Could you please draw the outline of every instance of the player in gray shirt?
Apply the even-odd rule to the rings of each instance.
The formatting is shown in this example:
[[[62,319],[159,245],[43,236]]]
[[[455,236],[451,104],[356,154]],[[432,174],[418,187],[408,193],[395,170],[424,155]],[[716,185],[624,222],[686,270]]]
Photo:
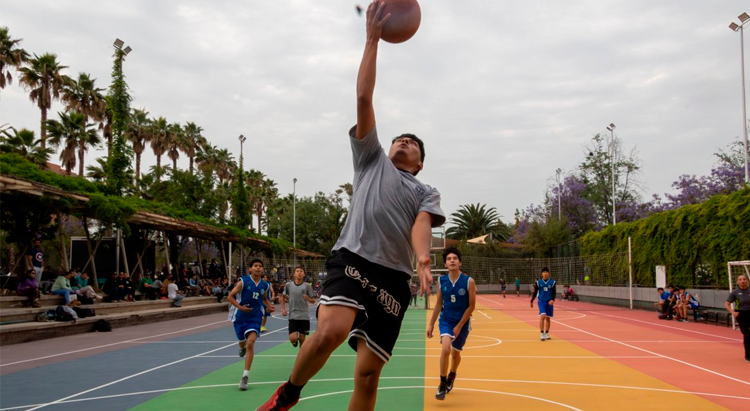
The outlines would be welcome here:
[[[745,362],[750,362],[750,285],[747,275],[742,274],[737,277],[737,288],[731,292],[725,303],[725,307],[735,318],[743,335],[744,351]]]
[[[354,387],[348,410],[367,411],[375,408],[380,373],[391,355],[411,296],[409,285],[415,256],[422,293],[428,292],[431,281],[430,264],[431,227],[441,226],[445,220],[437,190],[420,182],[415,176],[423,169],[425,154],[423,141],[412,134],[403,134],[393,139],[387,156],[378,138],[373,104],[378,46],[384,24],[391,15],[383,15],[384,3],[376,0],[367,9],[367,38],[357,80],[357,124],[349,133],[354,172],[353,186],[354,190],[347,220],[331,257],[326,264],[327,277],[320,295],[317,330],[300,349],[289,380],[280,386],[267,402],[255,411],[272,411],[289,410],[299,399],[302,388],[325,364],[332,352],[346,340],[357,354],[354,376]],[[409,62],[400,62],[400,66],[408,66]]]
[[[294,280],[286,283],[281,300],[282,316],[289,314],[289,325],[288,327],[289,339],[294,347],[300,346],[300,349],[310,331],[310,316],[308,303],[313,304],[315,303],[314,293],[310,284],[304,281],[305,277],[305,269],[301,266],[295,267]],[[287,311],[285,301],[287,298],[289,302],[289,311]]]

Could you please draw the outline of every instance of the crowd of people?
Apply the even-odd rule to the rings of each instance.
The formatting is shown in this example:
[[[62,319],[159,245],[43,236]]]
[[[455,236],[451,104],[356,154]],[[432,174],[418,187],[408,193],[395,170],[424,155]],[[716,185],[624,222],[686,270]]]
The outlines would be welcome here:
[[[684,286],[675,287],[677,286],[670,285],[667,290],[661,287],[657,289],[659,296],[659,300],[653,304],[657,306],[660,313],[659,318],[665,320],[671,320],[675,319],[679,322],[688,322],[688,314],[690,309],[694,310],[695,316],[695,321],[699,321],[699,313],[700,303],[696,296],[687,291]]]

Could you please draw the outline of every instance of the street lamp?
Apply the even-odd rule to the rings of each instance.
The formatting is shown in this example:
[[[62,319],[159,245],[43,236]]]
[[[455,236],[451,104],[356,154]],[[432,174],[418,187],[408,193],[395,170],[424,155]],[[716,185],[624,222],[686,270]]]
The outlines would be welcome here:
[[[558,183],[558,220],[561,220],[561,200],[562,192],[560,176],[562,171],[559,167],[556,171],[556,179]]]
[[[615,179],[615,159],[616,149],[615,144],[614,129],[617,127],[611,122],[607,129],[610,133],[610,153],[611,169],[612,191],[613,225],[617,224],[616,223],[616,202]]]
[[[119,50],[117,54],[117,63],[119,67],[120,73],[122,69],[122,62],[123,56],[128,54],[133,50],[129,46],[123,49],[124,42],[117,37],[113,44],[113,46]],[[121,237],[121,229],[117,227],[116,232],[116,262],[116,271],[120,271],[120,259]],[[118,94],[125,90],[117,90],[116,88],[115,93]],[[109,151],[112,147],[108,147],[108,156],[110,155]]]
[[[241,144],[240,166],[240,170],[242,173],[244,163],[243,154],[243,150],[244,142],[246,141],[246,137],[244,135],[240,135],[238,138]],[[240,248],[240,268],[241,276],[244,266],[244,248],[241,243]],[[244,216],[239,216],[238,221],[244,221]],[[244,176],[240,174],[240,178],[244,178]],[[245,228],[247,227],[242,227]]]
[[[740,32],[741,46],[741,70],[742,92],[742,108],[743,122],[744,144],[745,174],[745,183],[750,185],[750,177],[748,159],[748,134],[747,117],[746,104],[745,81],[744,54],[744,29],[745,25],[750,24],[750,16],[746,11],[738,17],[741,23],[740,26],[733,22],[728,27],[735,32]]]
[[[295,262],[296,260],[296,184],[297,180],[295,177],[293,180],[293,247],[295,250]]]

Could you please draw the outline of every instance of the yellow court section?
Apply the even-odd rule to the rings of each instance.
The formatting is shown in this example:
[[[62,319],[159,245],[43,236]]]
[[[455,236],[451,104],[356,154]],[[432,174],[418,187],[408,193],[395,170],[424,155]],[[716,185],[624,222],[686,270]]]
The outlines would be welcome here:
[[[597,354],[566,340],[580,339],[582,334],[562,331],[566,328],[553,322],[551,332],[553,340],[543,342],[539,340],[539,332],[534,312],[516,311],[505,312],[479,308],[473,313],[472,330],[463,351],[454,388],[443,401],[435,400],[435,394],[439,381],[439,357],[441,350],[437,337],[426,340],[425,385],[424,402],[426,411],[443,410],[576,410],[631,411],[654,410],[723,410],[727,409],[696,395],[689,393],[618,362],[617,358],[636,358],[640,361],[658,361],[664,366],[672,365],[662,358],[651,357],[635,350],[622,352],[609,358]],[[554,320],[563,322],[581,314],[559,312]],[[427,311],[427,322],[432,314]]]

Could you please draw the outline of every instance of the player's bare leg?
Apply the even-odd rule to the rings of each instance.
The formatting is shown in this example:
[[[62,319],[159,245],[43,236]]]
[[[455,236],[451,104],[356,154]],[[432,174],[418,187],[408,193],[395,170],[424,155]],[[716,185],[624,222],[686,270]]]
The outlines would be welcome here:
[[[320,305],[318,312],[318,327],[316,331],[299,350],[290,378],[291,383],[297,386],[301,386],[307,383],[324,365],[333,351],[345,341],[350,331],[358,310],[351,307],[331,305]]]
[[[358,339],[357,344],[357,356],[355,368],[354,385],[354,390],[350,400],[348,411],[358,411],[362,410],[369,411],[374,410],[376,402],[378,385],[381,372],[385,362],[367,347],[364,339]]]
[[[447,386],[448,371],[449,369],[452,347],[451,347],[453,340],[450,336],[441,336],[441,347],[442,345],[440,360],[440,383],[436,395],[436,399],[443,400],[448,391]]]

